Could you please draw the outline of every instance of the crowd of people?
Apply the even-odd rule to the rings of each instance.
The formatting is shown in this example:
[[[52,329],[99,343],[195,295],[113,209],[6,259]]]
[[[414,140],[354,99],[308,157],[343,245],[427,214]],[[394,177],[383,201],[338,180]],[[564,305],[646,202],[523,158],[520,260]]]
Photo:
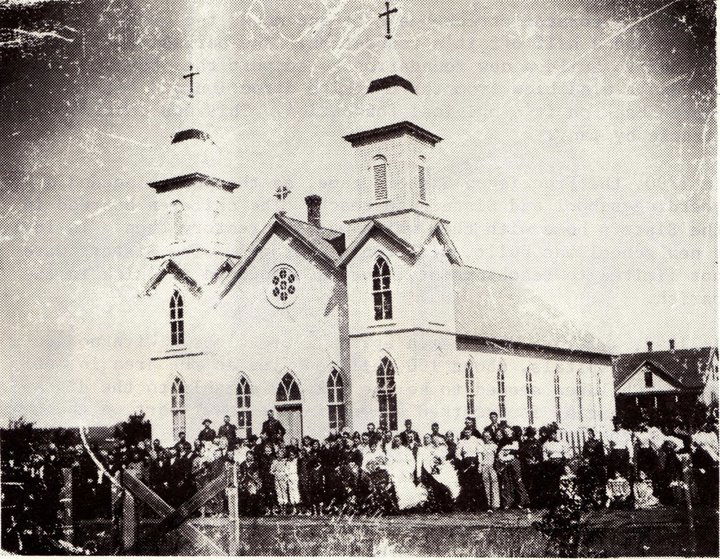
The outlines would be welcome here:
[[[449,512],[454,511],[479,512],[513,508],[532,509],[549,508],[558,503],[563,480],[566,488],[569,477],[583,502],[591,507],[650,508],[660,504],[675,504],[682,498],[682,456],[691,456],[695,475],[705,498],[718,495],[718,445],[717,422],[711,421],[693,434],[679,427],[662,429],[643,423],[631,432],[616,421],[615,429],[600,436],[589,429],[580,454],[575,454],[561,437],[561,429],[554,423],[539,428],[512,426],[491,412],[489,424],[480,431],[473,417],[467,417],[457,439],[453,432],[442,433],[438,424],[431,424],[429,432],[421,436],[406,419],[403,431],[393,433],[371,423],[363,433],[346,430],[332,431],[323,441],[305,435],[301,441],[286,436],[285,429],[269,410],[260,435],[240,439],[228,415],[216,433],[209,418],[192,445],[182,432],[173,447],[163,448],[158,440],[142,443],[133,450],[121,450],[129,459],[124,462],[147,479],[151,487],[172,505],[181,504],[215,475],[226,462],[231,462],[238,490],[240,514],[252,516],[286,514],[319,515],[336,512],[356,512],[374,515],[411,511]],[[223,507],[220,498],[206,506],[205,514],[219,513]]]

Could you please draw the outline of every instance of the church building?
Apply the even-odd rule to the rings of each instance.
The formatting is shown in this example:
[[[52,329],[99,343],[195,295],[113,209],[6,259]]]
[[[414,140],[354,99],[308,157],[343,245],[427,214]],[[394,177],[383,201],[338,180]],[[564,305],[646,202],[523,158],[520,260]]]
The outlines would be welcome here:
[[[222,154],[207,131],[193,125],[177,131],[168,147],[168,172],[149,181],[157,202],[157,245],[150,257],[152,271],[141,293],[152,391],[144,409],[152,423],[153,435],[168,444],[183,430],[192,440],[206,417],[217,425],[227,413],[238,426],[241,437],[259,432],[268,410],[273,410],[291,437],[326,437],[331,428],[363,431],[369,422],[399,431],[408,417],[422,434],[435,422],[457,434],[466,416],[475,416],[481,428],[492,410],[512,424],[537,426],[555,421],[568,430],[608,427],[615,412],[612,362],[608,349],[593,336],[577,328],[510,277],[466,264],[452,240],[448,219],[436,214],[432,202],[443,196],[434,168],[434,150],[442,138],[429,129],[420,116],[420,93],[404,75],[390,39],[364,95],[362,116],[354,130],[338,140],[351,146],[357,183],[337,187],[348,202],[342,228],[332,229],[324,224],[320,197],[307,192],[307,216],[292,216],[284,212],[268,213],[266,225],[238,250],[233,239],[235,222],[244,218],[227,210],[243,188],[222,175]]]

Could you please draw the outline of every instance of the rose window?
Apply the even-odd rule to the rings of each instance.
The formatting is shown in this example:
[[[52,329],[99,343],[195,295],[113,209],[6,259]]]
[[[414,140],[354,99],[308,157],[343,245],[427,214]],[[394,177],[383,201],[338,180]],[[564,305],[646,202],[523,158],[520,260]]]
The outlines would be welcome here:
[[[275,306],[281,308],[289,306],[294,302],[298,283],[298,276],[296,271],[290,265],[279,265],[272,270],[271,275],[271,280],[267,293],[269,301]]]

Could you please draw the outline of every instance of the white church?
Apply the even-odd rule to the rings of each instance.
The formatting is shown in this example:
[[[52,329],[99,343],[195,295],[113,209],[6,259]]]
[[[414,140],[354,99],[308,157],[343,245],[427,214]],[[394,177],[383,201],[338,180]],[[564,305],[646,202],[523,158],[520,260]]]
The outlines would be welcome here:
[[[233,224],[243,216],[230,211],[242,187],[221,174],[223,154],[206,130],[192,126],[176,131],[169,147],[167,173],[148,182],[156,194],[158,227],[149,276],[141,294],[150,377],[145,409],[156,437],[169,444],[183,430],[192,440],[209,417],[216,429],[227,413],[238,426],[241,436],[259,432],[268,410],[273,409],[291,437],[326,437],[330,429],[364,430],[369,421],[399,431],[408,417],[421,434],[434,422],[457,434],[466,416],[475,416],[482,427],[493,410],[512,425],[540,425],[555,421],[568,430],[608,427],[616,410],[610,351],[591,335],[578,329],[510,277],[466,264],[453,243],[448,221],[434,212],[432,201],[444,196],[434,171],[433,151],[442,138],[423,125],[418,92],[404,75],[390,40],[362,102],[362,115],[354,131],[336,140],[352,147],[357,183],[338,187],[338,195],[350,200],[341,231],[323,226],[320,196],[307,195],[307,216],[268,211],[267,223],[236,251]]]

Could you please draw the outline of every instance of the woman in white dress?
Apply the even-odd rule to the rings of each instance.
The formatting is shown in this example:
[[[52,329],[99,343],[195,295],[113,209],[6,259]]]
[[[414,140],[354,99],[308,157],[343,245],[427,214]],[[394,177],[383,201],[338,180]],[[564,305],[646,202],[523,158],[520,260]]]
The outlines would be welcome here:
[[[414,481],[415,459],[411,450],[407,447],[402,445],[401,440],[399,436],[395,436],[392,441],[391,446],[387,453],[388,462],[387,467],[391,482],[394,488],[398,506],[400,510],[410,509],[424,503],[427,499],[427,492],[424,487],[415,485]]]
[[[457,472],[451,461],[447,459],[448,453],[448,449],[444,439],[440,436],[433,437],[434,450],[433,455],[435,467],[432,474],[434,479],[444,486],[448,490],[453,501],[455,501],[460,493],[460,487]]]

